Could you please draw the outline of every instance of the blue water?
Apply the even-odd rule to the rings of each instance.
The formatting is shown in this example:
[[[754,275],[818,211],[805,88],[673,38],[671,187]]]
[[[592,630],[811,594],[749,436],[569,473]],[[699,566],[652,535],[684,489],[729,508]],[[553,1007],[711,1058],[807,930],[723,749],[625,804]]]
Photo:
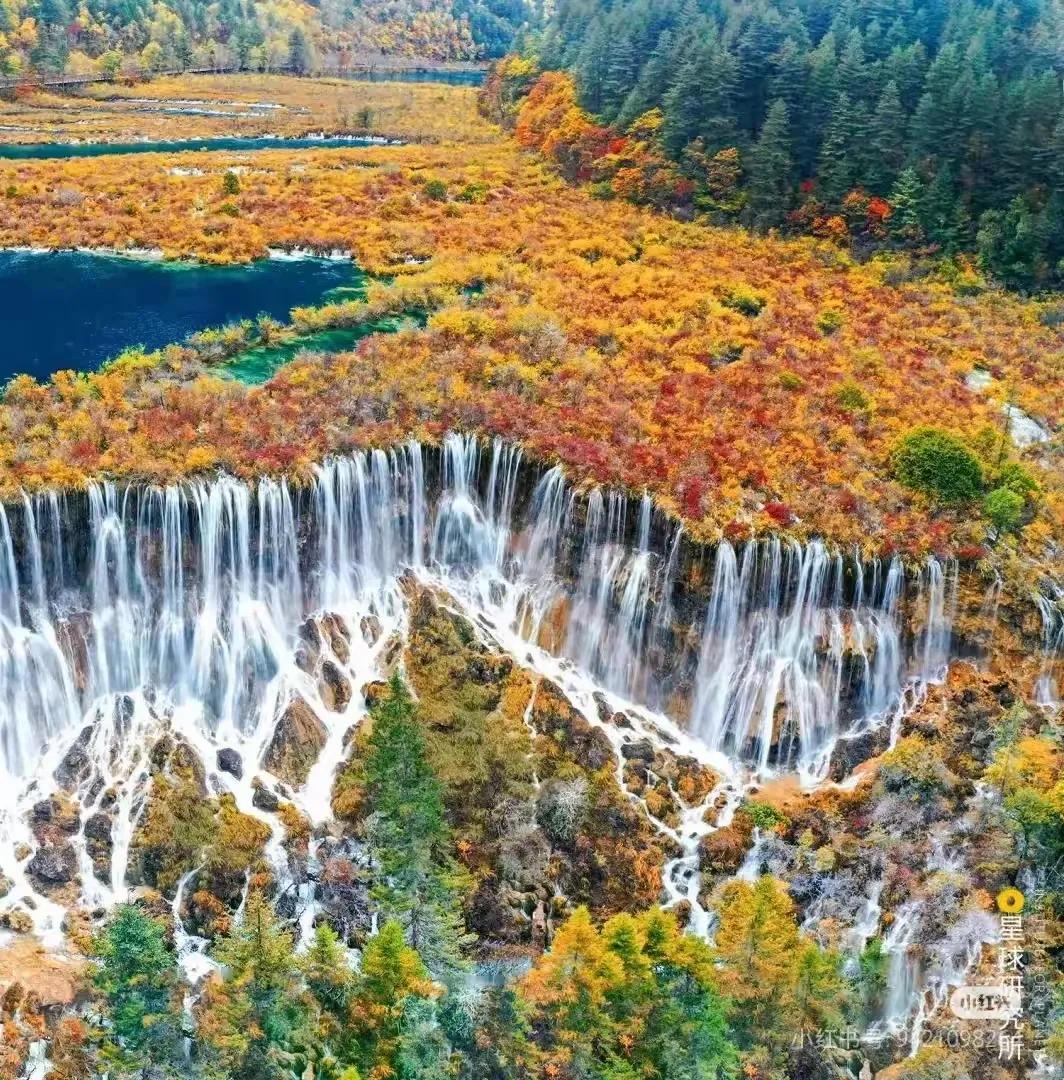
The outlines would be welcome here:
[[[362,280],[362,276],[351,263],[318,259],[262,261],[245,266],[219,267],[157,262],[73,252],[40,254],[0,251],[0,383],[23,372],[45,381],[57,369],[91,370],[131,345],[141,345],[150,350],[182,340],[192,332],[264,313],[286,322],[291,307],[320,303],[328,290]]]
[[[454,70],[431,69],[402,71],[392,71],[380,69],[351,72],[347,77],[362,81],[384,82],[389,81],[424,83],[443,83],[453,85],[478,86],[482,85],[487,75],[486,69]]]
[[[138,153],[227,150],[292,149],[318,149],[362,147],[380,144],[379,140],[351,138],[318,138],[219,137],[215,138],[128,143],[94,143],[76,144],[62,143],[16,144],[0,145],[0,158],[25,159],[48,159],[89,157]]]

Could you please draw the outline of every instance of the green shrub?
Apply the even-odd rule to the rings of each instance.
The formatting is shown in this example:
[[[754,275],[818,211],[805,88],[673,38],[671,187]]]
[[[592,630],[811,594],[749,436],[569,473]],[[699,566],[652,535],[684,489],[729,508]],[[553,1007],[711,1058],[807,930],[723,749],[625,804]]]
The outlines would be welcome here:
[[[784,827],[789,824],[789,820],[785,814],[769,804],[752,800],[748,800],[742,804],[742,809],[750,819],[755,827],[765,830],[775,830],[782,826]]]
[[[957,503],[977,498],[983,485],[982,469],[976,456],[957,438],[945,431],[931,427],[920,427],[906,434],[897,444],[893,453],[893,470],[900,482],[910,489],[929,495],[944,503]]]
[[[741,314],[753,317],[759,314],[763,309],[766,303],[765,298],[754,291],[741,286],[729,290],[722,299],[722,303],[727,307]]]
[[[835,400],[840,407],[853,411],[859,411],[868,408],[870,401],[859,385],[849,380],[837,387],[834,393]]]
[[[789,370],[782,370],[778,377],[779,383],[785,390],[800,390],[804,385],[804,381],[801,376],[796,373]]]
[[[488,191],[488,185],[482,182],[468,183],[455,197],[460,201],[470,203],[481,204],[486,202]]]
[[[435,201],[442,201],[446,199],[448,190],[446,182],[437,178],[433,178],[426,181],[424,185],[424,192],[427,197]]]
[[[999,533],[1016,531],[1020,524],[1025,504],[1024,497],[1007,487],[998,487],[985,496],[983,503],[983,513]]]
[[[919,733],[902,738],[893,748],[881,757],[879,776],[888,791],[905,793],[919,799],[926,799],[951,790],[956,785],[956,779],[943,761],[938,750]]]
[[[228,196],[233,196],[239,194],[240,190],[240,183],[238,175],[231,170],[227,170],[224,175],[222,185],[223,193]]]
[[[824,309],[819,315],[816,321],[816,327],[823,335],[830,335],[836,332],[843,324],[843,315],[840,309],[828,307]]]
[[[1040,490],[1039,484],[1025,467],[1017,462],[1010,462],[1002,466],[997,475],[997,486],[1011,491],[1025,497],[1035,493]]]

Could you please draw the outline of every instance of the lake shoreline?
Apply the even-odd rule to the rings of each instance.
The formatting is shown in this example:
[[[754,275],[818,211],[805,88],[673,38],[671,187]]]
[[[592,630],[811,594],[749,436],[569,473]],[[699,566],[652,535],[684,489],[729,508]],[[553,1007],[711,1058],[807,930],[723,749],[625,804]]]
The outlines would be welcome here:
[[[354,262],[354,251],[336,248],[326,252],[318,252],[308,248],[296,247],[292,248],[268,247],[264,255],[256,259],[218,263],[194,258],[170,257],[160,248],[125,248],[76,246],[72,247],[52,247],[17,245],[0,246],[0,254],[7,252],[18,254],[47,256],[48,255],[79,254],[104,258],[126,259],[143,262],[164,263],[174,267],[183,266],[193,268],[228,268],[252,266],[257,263],[317,261],[337,263]]]

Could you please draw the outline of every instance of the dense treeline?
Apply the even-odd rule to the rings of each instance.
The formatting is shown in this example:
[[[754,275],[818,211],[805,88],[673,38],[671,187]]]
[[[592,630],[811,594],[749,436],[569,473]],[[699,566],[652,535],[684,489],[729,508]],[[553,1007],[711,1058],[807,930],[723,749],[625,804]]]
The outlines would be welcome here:
[[[0,76],[34,71],[44,74],[115,74],[122,70],[146,72],[211,67],[250,70],[340,71],[366,53],[414,56],[440,60],[501,56],[510,46],[517,31],[529,22],[532,10],[526,0],[365,0],[329,0],[317,5],[298,0],[223,0],[219,3],[191,0],[3,0],[0,4]]]
[[[738,4],[684,0],[562,0],[534,51],[540,68],[570,70],[577,83],[579,104],[618,134],[633,130],[637,142],[650,131],[656,144],[695,188],[680,185],[679,195],[718,215],[758,226],[785,226],[930,247],[946,253],[977,249],[987,271],[1015,286],[1032,289],[1062,280],[1064,251],[1064,106],[1061,85],[1064,27],[1059,6],[1039,0],[1017,5],[997,0],[861,0],[846,4],[812,0],[783,4],[762,0]]]

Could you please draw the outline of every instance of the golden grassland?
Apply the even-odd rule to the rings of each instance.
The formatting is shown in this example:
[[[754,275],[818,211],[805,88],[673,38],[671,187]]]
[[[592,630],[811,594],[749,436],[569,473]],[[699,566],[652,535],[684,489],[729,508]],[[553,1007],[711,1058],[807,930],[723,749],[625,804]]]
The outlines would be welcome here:
[[[364,134],[405,140],[478,142],[497,137],[493,128],[477,113],[475,88],[425,83],[373,82],[339,78],[310,80],[285,75],[190,75],[159,78],[135,85],[91,84],[72,96],[38,91],[13,101],[0,101],[0,145],[63,142],[123,142],[259,136],[297,137],[313,134]]]
[[[349,250],[368,271],[396,279],[370,290],[375,309],[427,308],[427,327],[369,339],[354,353],[300,357],[264,387],[250,389],[209,376],[191,351],[173,348],[89,375],[60,374],[48,387],[20,378],[9,387],[0,420],[2,491],[79,483],[101,474],[167,480],[219,467],[246,477],[266,471],[301,474],[326,453],[458,428],[511,438],[585,479],[650,490],[702,537],[742,537],[780,529],[880,551],[955,550],[977,556],[990,538],[977,513],[938,510],[891,479],[890,452],[901,434],[928,422],[958,432],[992,465],[1005,447],[1002,407],[1009,400],[1057,432],[1064,402],[1064,339],[1043,306],[999,293],[960,297],[945,283],[905,280],[895,264],[857,265],[824,241],[786,242],[681,222],[619,201],[601,202],[562,182],[548,166],[497,134],[491,141],[340,150],[118,156],[84,160],[0,162],[0,246],[159,247],[169,256],[231,262],[262,256],[269,247]],[[1043,488],[1020,538],[997,543],[1040,558],[1064,532],[1058,437],[1025,455]],[[249,99],[266,92],[260,79],[217,81],[227,98]],[[298,82],[302,101],[322,94],[321,111],[332,108],[332,83]],[[323,325],[357,321],[358,311],[346,306],[303,318]],[[420,112],[426,96],[402,122],[430,130],[440,118]],[[987,391],[970,390],[964,379],[978,367],[994,376]],[[459,88],[432,87],[462,110],[470,96]],[[239,193],[225,194],[223,174],[238,167]]]

